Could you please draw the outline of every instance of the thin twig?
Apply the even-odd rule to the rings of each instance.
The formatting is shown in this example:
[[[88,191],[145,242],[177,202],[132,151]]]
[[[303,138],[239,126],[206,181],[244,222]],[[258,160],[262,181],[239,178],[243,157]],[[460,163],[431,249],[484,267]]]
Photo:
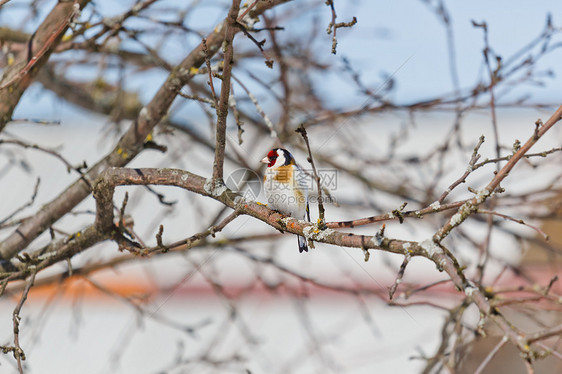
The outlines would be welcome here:
[[[207,47],[207,43],[205,38],[203,38],[202,41],[203,51],[205,55],[205,62],[207,67],[209,78],[208,84],[209,84],[215,108],[218,108],[218,102],[214,87],[213,80],[213,74],[211,66],[209,52]]]
[[[300,133],[304,140],[307,148],[308,154],[309,155],[307,159],[310,164],[311,164],[313,172],[314,177],[316,181],[318,193],[319,222],[320,227],[323,228],[325,227],[325,219],[324,217],[325,211],[323,203],[322,191],[320,178],[317,173],[312,154],[306,130],[302,123],[301,126],[295,131]]]
[[[0,139],[0,145],[5,144],[17,145],[26,149],[34,149],[45,153],[53,156],[64,164],[69,172],[72,170],[83,176],[84,174],[82,170],[87,168],[87,164],[84,162],[81,164],[76,165],[72,165],[69,161],[58,152],[53,149],[46,148],[37,144],[30,144],[23,141],[18,140],[14,139]]]
[[[0,220],[0,228],[3,225],[13,217],[17,214],[33,204],[36,198],[38,191],[38,190],[40,183],[40,178],[38,177],[36,182],[35,185],[34,190],[30,199],[31,200],[24,204],[6,217],[4,219]]]
[[[504,337],[502,338],[501,338],[499,342],[489,353],[478,367],[474,373],[475,374],[480,374],[485,368],[492,359],[508,340],[508,339]]]
[[[332,15],[332,19],[328,26],[327,31],[328,34],[332,33],[332,44],[331,53],[336,55],[337,40],[336,33],[338,28],[346,27],[350,27],[354,26],[357,22],[357,18],[355,17],[352,18],[352,21],[348,22],[344,22],[336,23],[337,14],[335,10],[334,1],[332,0],[327,0],[326,5],[330,6]]]
[[[533,374],[535,373],[534,369],[532,365],[532,363],[529,359],[523,358],[524,363],[528,374]]]
[[[492,211],[484,209],[479,209],[475,212],[479,213],[484,214],[494,215],[517,223],[528,227],[534,230],[539,234],[546,240],[550,239],[549,238],[548,234],[547,234],[542,230],[538,227],[527,223],[524,220],[515,218],[495,211]]]
[[[441,195],[437,201],[440,205],[453,189],[457,187],[460,183],[465,183],[466,179],[474,170],[474,166],[480,157],[479,150],[485,139],[484,135],[481,135],[478,142],[473,151],[473,153],[466,171],[461,177],[450,185],[445,192]]]
[[[545,352],[554,356],[560,360],[562,360],[562,354],[544,344],[540,342],[539,342],[534,343],[546,351]]]
[[[497,163],[501,161],[507,161],[512,157],[512,153],[510,155],[497,158],[490,159],[486,159],[474,165],[473,171],[487,164],[493,163]],[[562,147],[555,147],[546,151],[534,153],[529,153],[524,156],[527,159],[534,157],[545,157],[548,155],[553,153],[562,151]]]
[[[255,0],[248,6],[247,6],[245,10],[240,15],[237,20],[237,22],[240,22],[248,13],[259,1],[260,0]]]
[[[529,344],[537,341],[546,339],[554,336],[558,336],[562,334],[562,324],[556,325],[558,326],[541,331],[531,334],[530,333],[527,339],[527,340]]]
[[[432,205],[422,209],[403,212],[398,210],[380,215],[368,217],[347,221],[331,222],[327,222],[326,225],[329,228],[345,228],[343,227],[351,228],[385,221],[398,220],[410,217],[419,218],[423,218],[425,215],[448,210],[458,208],[467,202],[469,200],[463,200],[446,204]]]
[[[406,255],[400,267],[399,271],[395,280],[392,286],[389,291],[389,296],[390,300],[392,300],[395,292],[396,292],[397,288],[401,282],[403,278],[406,268],[412,256]]]
[[[244,85],[242,81],[233,74],[232,77],[242,88],[246,93],[254,105],[258,113],[263,119],[266,125],[270,131],[270,136],[273,138],[277,138],[278,136],[273,123],[269,117],[265,112],[259,103],[257,99],[248,88]]]
[[[488,26],[486,22],[479,23],[472,20],[472,25],[483,29],[484,45],[483,54],[490,81],[488,88],[490,96],[490,106],[495,144],[496,157],[500,158],[500,147],[496,111],[496,102],[494,88],[500,77],[499,72],[502,66],[500,57],[496,56],[497,67],[493,71],[490,61],[490,54],[493,53],[489,44],[488,31]],[[500,168],[500,164],[496,164],[497,172]]]
[[[222,184],[223,176],[223,167],[225,154],[226,138],[226,124],[228,113],[228,109],[230,98],[230,82],[234,51],[233,46],[233,42],[236,31],[236,20],[239,12],[240,0],[233,0],[230,10],[226,19],[226,27],[224,43],[225,47],[224,58],[224,65],[222,77],[220,100],[217,109],[217,116],[215,154],[213,168],[213,181],[215,185]]]
[[[26,359],[25,354],[20,345],[19,336],[19,324],[21,319],[20,314],[22,308],[27,298],[29,292],[35,280],[36,272],[37,271],[31,272],[31,276],[21,296],[20,300],[16,306],[13,312],[13,322],[14,344],[14,348],[13,355],[17,362],[19,373],[23,374],[23,370],[22,361]]]
[[[494,178],[488,183],[488,185],[478,192],[476,196],[468,201],[459,208],[456,214],[451,217],[433,236],[433,241],[437,243],[441,242],[449,233],[452,229],[460,224],[479,208],[477,207],[484,202],[489,196],[496,191],[502,181],[507,177],[509,173],[514,167],[524,156],[535,143],[562,118],[562,104],[557,109],[545,123],[537,130],[533,134],[510,159],[496,174]]]

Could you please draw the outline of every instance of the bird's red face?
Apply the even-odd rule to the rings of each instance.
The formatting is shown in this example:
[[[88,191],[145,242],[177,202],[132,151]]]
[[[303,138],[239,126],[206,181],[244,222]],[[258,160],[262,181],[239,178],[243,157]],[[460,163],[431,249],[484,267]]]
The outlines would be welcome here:
[[[277,168],[282,166],[293,165],[296,163],[292,155],[286,150],[282,148],[275,148],[268,152],[267,156],[262,159],[261,162],[267,164],[269,168]]]
[[[269,151],[268,155],[260,161],[263,163],[267,164],[269,166],[267,167],[271,167],[275,164],[278,157],[278,154],[276,149],[272,149],[274,150]]]

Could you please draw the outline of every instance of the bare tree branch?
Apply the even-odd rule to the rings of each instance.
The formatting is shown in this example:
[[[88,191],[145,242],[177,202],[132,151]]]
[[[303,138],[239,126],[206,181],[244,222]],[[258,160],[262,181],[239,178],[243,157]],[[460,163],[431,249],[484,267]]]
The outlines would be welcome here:
[[[214,183],[222,183],[223,177],[223,171],[224,157],[226,142],[226,124],[230,99],[230,80],[233,61],[233,46],[234,36],[236,32],[236,24],[240,7],[240,0],[233,0],[232,5],[225,23],[224,52],[224,65],[222,78],[220,99],[217,109],[217,119],[215,144],[215,157],[213,167],[213,179]]]
[[[191,68],[197,68],[205,62],[205,56],[202,43],[193,50],[170,74],[151,101],[139,111],[137,118],[110,153],[100,160],[85,173],[83,179],[78,180],[51,202],[45,205],[38,214],[18,227],[15,233],[11,235],[0,244],[0,259],[10,259],[25,247],[54,222],[67,213],[90,193],[89,185],[82,180],[92,183],[102,171],[111,166],[124,166],[143,150],[143,146],[147,137],[153,129],[166,115],[171,104],[181,89],[193,76]],[[207,49],[211,55],[216,53],[222,44],[224,36],[222,23],[210,34],[206,38]],[[289,0],[278,0],[257,5],[250,13],[255,16],[271,8]],[[231,32],[236,32],[238,28],[233,28]]]
[[[77,0],[73,2],[59,2],[48,15],[29,41],[31,56],[27,56],[27,51],[21,51],[16,60],[3,75],[0,81],[0,133],[11,119],[12,114],[21,96],[33,81],[34,78],[59,43],[70,24],[80,11],[89,1],[87,0]]]

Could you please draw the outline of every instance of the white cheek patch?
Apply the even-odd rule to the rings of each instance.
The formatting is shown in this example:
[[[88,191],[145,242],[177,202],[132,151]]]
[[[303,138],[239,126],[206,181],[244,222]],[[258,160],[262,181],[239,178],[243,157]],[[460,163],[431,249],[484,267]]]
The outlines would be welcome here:
[[[278,156],[274,165],[272,166],[275,167],[279,167],[285,165],[286,160],[284,155],[283,152],[278,152]]]

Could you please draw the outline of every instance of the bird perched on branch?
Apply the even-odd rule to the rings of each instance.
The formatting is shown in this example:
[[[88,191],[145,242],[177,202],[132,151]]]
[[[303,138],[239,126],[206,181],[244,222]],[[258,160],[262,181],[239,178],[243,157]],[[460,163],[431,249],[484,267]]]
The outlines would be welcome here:
[[[260,161],[268,165],[264,177],[264,189],[267,200],[268,207],[295,218],[300,219],[310,218],[308,203],[307,175],[296,163],[294,157],[287,150],[280,148],[276,148],[269,151],[268,155]],[[299,252],[308,251],[307,240],[301,236],[297,236],[299,248]]]

